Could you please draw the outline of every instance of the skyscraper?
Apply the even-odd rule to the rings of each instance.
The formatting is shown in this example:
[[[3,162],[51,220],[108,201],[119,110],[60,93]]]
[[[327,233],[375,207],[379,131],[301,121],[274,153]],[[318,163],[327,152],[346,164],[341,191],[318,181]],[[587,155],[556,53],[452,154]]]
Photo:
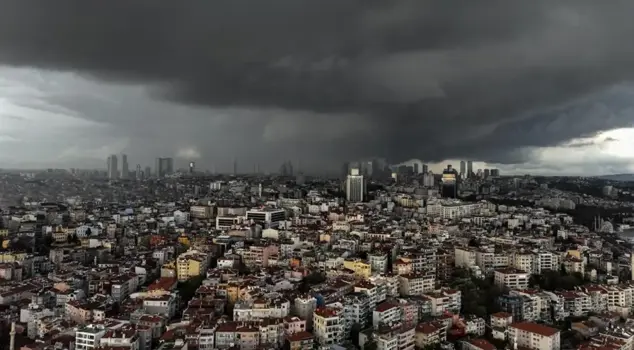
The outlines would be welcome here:
[[[360,175],[358,167],[350,169],[350,173],[347,177],[346,182],[346,197],[347,201],[352,202],[363,202],[364,198],[365,190],[365,184],[363,175]]]
[[[429,171],[428,166],[427,164],[423,164],[422,167],[422,171],[423,173],[427,173]]]
[[[461,161],[460,164],[460,176],[465,176],[467,173],[466,167],[466,163],[465,161]]]
[[[169,157],[171,158],[164,158],[164,159],[166,163],[166,170],[168,175],[170,175],[174,173],[174,171],[173,158]]]
[[[129,176],[129,170],[127,156],[126,154],[121,154],[122,163],[121,174],[121,179],[127,179]]]
[[[347,178],[350,172],[350,163],[348,162],[344,162],[342,166],[341,175],[344,177],[342,178]]]
[[[442,183],[442,197],[453,198],[457,198],[458,190],[457,171],[449,164],[446,169],[443,171],[441,183]]]
[[[418,163],[414,163],[414,174],[419,174],[419,165]]]
[[[189,173],[192,174],[195,172],[195,162],[190,162],[189,165]]]
[[[474,173],[473,172],[473,163],[472,161],[468,161],[467,164],[467,177],[473,177]]]
[[[151,167],[146,165],[145,170],[143,174],[144,178],[150,178],[152,174],[151,169]]]
[[[487,179],[489,178],[491,174],[491,170],[489,169],[484,169],[484,178]]]
[[[108,159],[108,177],[110,180],[114,180],[118,179],[119,175],[117,159],[117,155],[111,155]]]
[[[161,178],[162,176],[162,170],[161,172],[162,166],[162,158],[156,158],[155,161],[154,174],[156,178]]]
[[[141,169],[141,165],[139,164],[137,164],[136,168],[136,172],[135,176],[137,180],[141,180],[143,178],[143,174]]]
[[[173,159],[171,158],[156,158],[155,163],[155,176],[158,178],[162,178],[173,173]]]

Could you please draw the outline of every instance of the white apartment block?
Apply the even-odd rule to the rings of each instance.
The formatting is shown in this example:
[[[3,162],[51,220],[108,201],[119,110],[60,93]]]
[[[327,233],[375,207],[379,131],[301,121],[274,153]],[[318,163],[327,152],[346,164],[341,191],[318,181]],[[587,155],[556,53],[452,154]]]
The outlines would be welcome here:
[[[454,248],[455,258],[455,266],[458,268],[470,268],[476,265],[476,251],[471,248],[464,247],[462,248]]]
[[[315,341],[322,346],[341,344],[344,338],[344,324],[343,311],[340,309],[325,307],[327,308],[319,308],[314,311],[313,318],[313,333],[315,337]]]
[[[517,348],[521,347],[532,350],[559,350],[561,345],[560,336],[560,332],[558,329],[530,322],[519,322],[510,325],[507,330],[507,338],[512,347]]]
[[[532,273],[539,274],[546,270],[559,270],[560,264],[560,260],[558,255],[554,253],[548,252],[540,252],[534,254],[533,265]]]
[[[435,290],[435,276],[430,274],[416,274],[411,274],[400,276],[400,292],[401,296],[417,295],[421,295]]]
[[[494,272],[494,284],[501,288],[506,287],[510,289],[527,289],[529,283],[530,273],[511,268],[507,268],[503,269],[496,269]]]
[[[510,266],[519,270],[529,272],[533,271],[534,255],[529,253],[516,253],[513,254]]]
[[[77,330],[75,334],[75,350],[93,350],[97,349],[100,345],[100,341],[106,332],[106,328],[101,325],[88,325],[84,327]]]
[[[388,255],[385,253],[368,253],[368,259],[371,266],[371,270],[372,274],[385,274],[387,270],[388,262]]]
[[[372,320],[373,326],[376,330],[380,324],[387,324],[396,322],[401,319],[401,309],[398,304],[387,301],[383,303],[378,305],[374,310],[372,316]]]

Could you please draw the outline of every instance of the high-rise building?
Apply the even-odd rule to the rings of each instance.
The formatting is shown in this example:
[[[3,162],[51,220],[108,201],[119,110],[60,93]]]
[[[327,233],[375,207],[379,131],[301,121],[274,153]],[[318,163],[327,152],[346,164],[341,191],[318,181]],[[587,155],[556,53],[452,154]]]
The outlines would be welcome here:
[[[427,164],[423,164],[422,167],[422,172],[424,173],[428,173],[429,169],[428,170],[428,166]]]
[[[151,167],[146,165],[145,170],[143,174],[144,178],[150,178],[152,174],[151,169]]]
[[[491,170],[489,169],[484,169],[484,178],[487,179],[491,176]]]
[[[500,172],[499,169],[491,169],[491,171],[490,175],[493,177],[498,177],[500,176]]]
[[[127,179],[129,176],[129,168],[128,164],[127,155],[125,154],[121,154],[122,163],[121,174],[121,179]]]
[[[169,175],[173,174],[173,159],[171,158],[156,158],[155,163],[155,176],[158,178],[162,178]]]
[[[414,174],[419,174],[419,165],[418,163],[414,163]]]
[[[118,179],[119,175],[117,157],[116,155],[111,155],[108,159],[108,177],[110,180],[114,180]]]
[[[141,180],[143,177],[143,173],[141,169],[141,165],[137,163],[135,176],[137,180]]]
[[[472,161],[468,161],[467,164],[467,177],[472,177],[474,176],[473,169],[473,163]]]
[[[192,174],[195,172],[195,162],[190,162],[189,165],[189,173]]]
[[[346,197],[347,201],[352,202],[363,202],[364,198],[365,190],[365,184],[363,175],[360,175],[358,167],[350,169],[350,173],[347,177],[346,182]]]
[[[174,173],[174,171],[173,158],[165,158],[166,166],[166,170],[168,175],[170,175]]]
[[[156,158],[155,161],[154,171],[154,175],[156,178],[160,178],[161,176],[161,172],[162,158]]]
[[[433,172],[429,171],[423,173],[423,186],[430,188],[434,187],[434,185],[435,181]]]
[[[461,161],[460,164],[460,176],[465,176],[467,174],[466,163],[465,161]]]
[[[455,169],[449,164],[446,169],[443,171],[441,183],[442,185],[442,197],[453,198],[457,198],[458,192],[458,175]]]
[[[342,166],[342,170],[341,173],[343,177],[343,178],[347,178],[350,172],[350,164],[349,162],[345,162]]]

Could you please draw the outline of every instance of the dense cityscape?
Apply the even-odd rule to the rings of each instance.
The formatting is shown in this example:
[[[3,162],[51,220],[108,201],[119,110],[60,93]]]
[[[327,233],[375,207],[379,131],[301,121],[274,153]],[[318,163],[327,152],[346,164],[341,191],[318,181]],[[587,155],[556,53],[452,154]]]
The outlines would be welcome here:
[[[451,164],[440,174],[434,174],[421,161],[392,165],[379,158],[345,163],[338,177],[320,178],[294,170],[293,162],[284,162],[276,174],[260,174],[258,165],[248,173],[219,174],[197,170],[195,162],[175,171],[172,158],[157,158],[154,168],[138,166],[130,171],[126,154],[107,159],[107,170],[49,169],[39,171],[5,170],[0,173],[1,213],[0,290],[3,348],[11,350],[71,349],[84,350],[297,349],[461,350],[526,349],[631,350],[634,343],[634,320],[629,318],[634,298],[634,263],[628,231],[634,220],[631,183],[594,178],[506,176],[496,169],[473,169],[473,162],[462,161],[456,169]]]

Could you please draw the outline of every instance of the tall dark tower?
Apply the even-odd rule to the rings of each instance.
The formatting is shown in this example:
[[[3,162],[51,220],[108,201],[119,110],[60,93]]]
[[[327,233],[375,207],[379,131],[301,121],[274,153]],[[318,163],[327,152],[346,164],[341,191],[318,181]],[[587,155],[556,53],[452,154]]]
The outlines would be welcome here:
[[[442,197],[451,198],[457,198],[458,190],[458,174],[456,170],[449,164],[443,172],[441,181],[442,191],[441,190]]]

